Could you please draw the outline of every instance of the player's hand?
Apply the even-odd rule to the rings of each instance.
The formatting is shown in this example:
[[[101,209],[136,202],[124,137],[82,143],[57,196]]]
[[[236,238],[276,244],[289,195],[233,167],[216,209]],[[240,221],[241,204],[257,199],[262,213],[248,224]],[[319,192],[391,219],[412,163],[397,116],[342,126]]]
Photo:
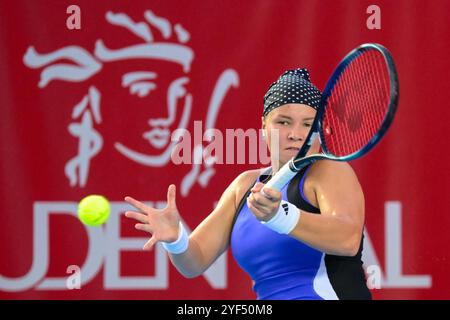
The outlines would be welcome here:
[[[170,185],[167,194],[167,206],[163,209],[156,209],[146,205],[143,203],[129,196],[125,197],[125,200],[139,211],[126,211],[125,216],[136,220],[140,222],[135,225],[136,229],[148,232],[152,235],[148,242],[143,247],[144,250],[150,250],[156,242],[160,241],[167,242],[172,242],[177,240],[179,232],[179,226],[180,216],[177,208],[175,199],[176,193],[176,189],[175,185]]]
[[[264,186],[264,184],[258,181],[251,190],[251,194],[247,197],[247,204],[249,208],[258,220],[263,221],[269,221],[277,212],[280,205],[281,199],[281,193],[274,189],[269,188],[265,188],[264,191],[265,195],[261,193],[261,190]]]

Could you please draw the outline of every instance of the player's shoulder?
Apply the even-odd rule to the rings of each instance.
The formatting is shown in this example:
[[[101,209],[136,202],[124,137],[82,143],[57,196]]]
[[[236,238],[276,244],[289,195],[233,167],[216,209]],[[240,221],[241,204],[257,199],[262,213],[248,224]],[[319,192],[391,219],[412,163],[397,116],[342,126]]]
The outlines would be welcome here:
[[[254,180],[257,178],[262,174],[268,170],[270,168],[262,168],[258,169],[253,169],[244,171],[237,176],[236,180],[239,182],[245,182],[249,180],[255,181]]]
[[[239,200],[245,193],[253,184],[259,176],[265,172],[269,168],[263,168],[261,169],[255,169],[247,170],[242,172],[237,176],[233,182],[233,190],[236,194],[236,198]]]
[[[253,182],[261,175],[262,171],[259,169],[253,169],[251,170],[247,170],[242,172],[237,176],[233,182],[234,187],[239,190],[242,189],[248,189]]]
[[[322,178],[329,178],[335,176],[340,176],[355,175],[354,170],[348,162],[339,161],[325,160],[317,161],[311,165],[310,173],[308,175],[313,177]]]

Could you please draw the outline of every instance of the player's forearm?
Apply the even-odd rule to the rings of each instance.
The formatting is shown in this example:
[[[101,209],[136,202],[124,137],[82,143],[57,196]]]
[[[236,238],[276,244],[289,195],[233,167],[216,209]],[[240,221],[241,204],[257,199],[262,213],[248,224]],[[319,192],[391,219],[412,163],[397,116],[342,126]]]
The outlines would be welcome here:
[[[335,255],[352,256],[356,255],[360,244],[362,230],[360,226],[349,219],[341,217],[335,217],[330,215],[318,214],[313,214],[306,212],[302,212],[298,223],[290,233],[291,236],[317,249],[326,253]]]
[[[172,263],[181,274],[187,278],[193,278],[203,273],[206,268],[201,250],[193,238],[189,239],[189,244],[188,248],[184,253],[180,254],[169,254],[170,259]]]

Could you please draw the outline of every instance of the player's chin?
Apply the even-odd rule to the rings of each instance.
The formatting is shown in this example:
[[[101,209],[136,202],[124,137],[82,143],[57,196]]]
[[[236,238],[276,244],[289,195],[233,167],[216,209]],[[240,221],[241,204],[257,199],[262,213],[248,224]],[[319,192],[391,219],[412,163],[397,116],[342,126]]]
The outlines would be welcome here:
[[[280,158],[285,158],[282,160],[286,160],[287,161],[291,159],[297,155],[299,150],[300,149],[294,148],[291,148],[283,150],[282,154]]]
[[[280,164],[284,164],[288,162],[290,160],[297,155],[298,152],[294,152],[289,150],[282,150],[284,151],[280,152],[279,159]]]
[[[286,148],[285,151],[286,153],[291,154],[294,156],[299,152],[299,148],[296,148],[292,147],[290,148]]]

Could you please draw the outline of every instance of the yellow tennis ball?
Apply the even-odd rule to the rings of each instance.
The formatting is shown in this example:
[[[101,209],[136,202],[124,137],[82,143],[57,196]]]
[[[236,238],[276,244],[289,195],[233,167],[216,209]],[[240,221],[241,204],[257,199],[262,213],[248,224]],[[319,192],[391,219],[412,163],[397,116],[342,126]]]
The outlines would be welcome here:
[[[78,216],[81,221],[86,225],[91,226],[96,226],[102,224],[106,222],[109,216],[110,212],[110,205],[108,200],[104,196],[98,195],[89,195],[84,198],[79,202],[78,207]]]

